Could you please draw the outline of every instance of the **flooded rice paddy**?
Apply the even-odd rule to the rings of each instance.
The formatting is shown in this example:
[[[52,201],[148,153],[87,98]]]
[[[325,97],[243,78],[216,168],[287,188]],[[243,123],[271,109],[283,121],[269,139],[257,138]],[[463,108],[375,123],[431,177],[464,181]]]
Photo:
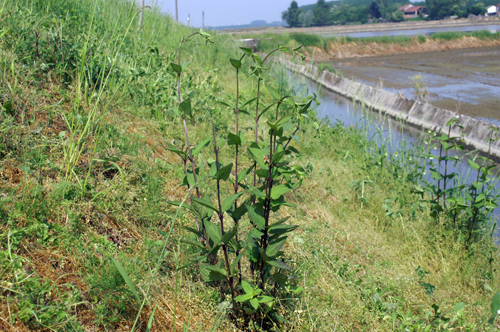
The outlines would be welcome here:
[[[431,35],[438,32],[458,31],[459,32],[470,32],[483,30],[487,30],[494,33],[500,31],[500,24],[491,24],[493,25],[471,26],[467,26],[463,27],[459,26],[447,27],[440,27],[417,29],[402,30],[384,31],[376,31],[354,32],[335,34],[322,34],[326,37],[339,36],[347,36],[355,38],[377,37],[386,36],[402,36],[425,35]]]
[[[458,112],[473,117],[484,119],[500,126],[500,47],[486,47],[452,50],[365,57],[346,59],[331,60],[329,63],[346,77],[356,81],[375,86],[381,86],[385,90],[401,94],[410,98],[415,98],[414,84],[411,77],[421,74],[429,93],[429,102],[438,107]]]

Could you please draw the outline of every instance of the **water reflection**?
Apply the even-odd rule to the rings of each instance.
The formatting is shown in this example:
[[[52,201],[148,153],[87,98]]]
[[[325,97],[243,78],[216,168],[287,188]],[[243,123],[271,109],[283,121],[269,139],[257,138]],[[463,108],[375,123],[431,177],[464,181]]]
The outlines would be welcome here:
[[[389,156],[393,156],[397,152],[407,147],[417,146],[421,146],[425,144],[423,141],[424,133],[418,129],[383,115],[375,111],[368,111],[362,105],[320,86],[311,80],[292,72],[288,72],[289,77],[293,82],[298,84],[298,88],[304,90],[309,93],[316,93],[321,103],[316,110],[318,117],[332,124],[340,122],[345,126],[353,126],[359,128],[365,129],[369,140],[375,141],[379,147],[385,146]],[[448,165],[448,174],[455,172],[459,174],[460,182],[470,184],[476,181],[477,172],[470,167],[468,161],[472,156],[470,151],[463,152],[451,150],[448,155],[451,156],[459,155],[461,159],[455,166],[451,161]],[[428,164],[422,160],[421,165],[425,167],[424,174],[424,178],[428,181],[432,181],[432,179]],[[432,142],[437,146],[429,151],[436,161],[439,156],[439,148],[437,142]],[[500,207],[493,211],[492,219],[498,224],[498,220],[500,215]],[[496,178],[495,183],[496,192],[500,192],[500,184]],[[500,230],[496,230],[496,234],[497,238],[500,234]]]
[[[354,33],[334,34],[322,34],[326,37],[339,36],[347,36],[355,38],[375,37],[388,36],[401,36],[424,35],[431,35],[438,32],[446,32],[450,31],[465,32],[470,32],[484,30],[488,30],[493,33],[500,31],[500,25],[495,24],[491,25],[474,26],[460,27],[450,27],[434,28],[414,29],[404,30],[382,31],[378,31],[358,32]],[[376,25],[374,25],[374,29],[376,29]]]

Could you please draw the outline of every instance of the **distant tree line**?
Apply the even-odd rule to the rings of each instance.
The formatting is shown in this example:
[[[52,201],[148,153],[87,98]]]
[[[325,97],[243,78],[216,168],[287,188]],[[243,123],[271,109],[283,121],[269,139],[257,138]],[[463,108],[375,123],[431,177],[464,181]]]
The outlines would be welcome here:
[[[293,0],[288,9],[282,13],[282,19],[287,23],[289,27],[300,27],[321,26],[345,24],[364,24],[370,22],[377,22],[381,20],[392,22],[399,22],[404,20],[404,12],[397,10],[403,6],[412,2],[403,2],[400,0],[345,0],[324,2],[326,0],[318,0],[316,4],[303,6],[299,7],[298,2]],[[453,16],[460,17],[466,17],[471,14],[478,15],[483,15],[486,11],[487,6],[497,4],[494,2],[499,0],[427,0],[420,2],[413,2],[413,6],[424,6],[428,8],[429,12],[429,18],[420,17],[419,19],[428,19],[435,20]]]

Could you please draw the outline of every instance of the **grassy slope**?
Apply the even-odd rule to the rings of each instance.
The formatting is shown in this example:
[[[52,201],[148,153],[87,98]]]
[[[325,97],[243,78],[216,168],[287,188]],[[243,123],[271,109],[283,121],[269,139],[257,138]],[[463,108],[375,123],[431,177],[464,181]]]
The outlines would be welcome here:
[[[138,308],[134,296],[109,258],[116,258],[143,292],[152,280],[152,296],[141,318],[143,331],[156,303],[154,330],[170,330],[174,323],[179,330],[185,323],[194,331],[204,331],[221,323],[219,330],[234,330],[217,308],[218,291],[200,281],[197,269],[191,267],[175,274],[175,267],[188,263],[189,247],[178,240],[186,234],[179,230],[167,245],[167,257],[154,281],[150,276],[163,242],[157,230],[168,230],[175,211],[165,201],[182,199],[186,190],[178,185],[183,170],[177,157],[166,150],[166,141],[183,141],[182,125],[175,113],[175,80],[168,67],[180,38],[190,32],[155,12],[146,11],[143,31],[136,31],[135,21],[128,34],[112,34],[114,23],[126,29],[127,8],[120,2],[93,2],[98,13],[93,26],[89,27],[94,8],[86,2],[54,2],[7,3],[0,20],[14,30],[0,42],[0,95],[6,94],[12,102],[15,116],[0,113],[0,138],[0,239],[0,326],[2,330],[129,330]],[[287,245],[295,262],[295,275],[306,290],[293,311],[286,314],[289,321],[281,329],[308,331],[346,330],[386,331],[400,328],[405,320],[416,326],[413,330],[423,330],[433,317],[431,305],[436,303],[447,310],[459,302],[466,302],[464,313],[455,318],[454,325],[478,330],[487,314],[491,294],[484,287],[498,288],[498,282],[485,280],[480,271],[487,269],[486,259],[478,252],[467,257],[461,244],[454,244],[446,229],[434,225],[424,210],[412,215],[410,208],[420,202],[411,192],[412,184],[403,179],[397,164],[381,167],[365,151],[367,137],[353,128],[323,126],[319,133],[308,127],[301,135],[301,164],[311,163],[315,171],[289,199],[299,207],[286,211],[300,228]],[[234,78],[227,59],[236,55],[236,44],[223,36],[215,36],[213,47],[195,41],[186,46],[183,59],[193,62],[185,78],[187,88],[202,102],[190,125],[195,143],[205,137],[211,128],[212,110],[221,107],[205,96],[234,93]],[[63,71],[70,67],[65,61],[79,61],[88,36],[92,45],[89,57],[97,67],[107,63],[106,58],[116,58],[119,73],[103,92],[89,68],[86,74],[63,76]],[[52,36],[61,36],[64,51],[53,67],[43,66],[53,46]],[[383,203],[399,197],[404,199],[401,216],[387,217]],[[360,201],[352,183],[358,180],[373,180],[364,193],[366,201]],[[221,128],[232,124],[230,111],[223,109],[217,116]],[[243,87],[244,95],[255,95],[256,85],[249,80]],[[421,281],[437,287],[431,296],[427,294]],[[36,36],[31,30],[41,34],[39,54],[34,51]],[[416,272],[418,265],[430,273],[420,280]],[[69,149],[88,128],[74,154]],[[193,225],[188,215],[181,215],[180,224]],[[72,44],[77,51],[74,59],[65,54]],[[73,154],[79,158],[72,164],[74,172],[66,173]],[[73,7],[75,17],[67,17],[64,12]],[[47,27],[43,24],[53,19],[57,22]],[[48,34],[50,45],[42,45]],[[29,55],[30,62],[21,61]]]

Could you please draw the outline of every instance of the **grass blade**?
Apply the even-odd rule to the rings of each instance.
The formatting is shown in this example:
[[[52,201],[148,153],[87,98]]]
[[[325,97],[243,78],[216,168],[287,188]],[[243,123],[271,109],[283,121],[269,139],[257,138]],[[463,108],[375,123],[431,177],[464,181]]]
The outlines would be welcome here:
[[[129,287],[133,294],[136,298],[140,306],[141,302],[141,301],[137,291],[132,281],[129,276],[118,261],[116,259],[112,258],[111,259],[115,265],[125,281]]]

